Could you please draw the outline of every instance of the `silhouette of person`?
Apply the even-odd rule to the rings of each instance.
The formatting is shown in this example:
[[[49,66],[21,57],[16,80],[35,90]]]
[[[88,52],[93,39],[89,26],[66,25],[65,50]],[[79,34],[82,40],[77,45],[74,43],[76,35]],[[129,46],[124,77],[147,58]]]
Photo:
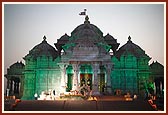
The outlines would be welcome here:
[[[55,95],[55,90],[53,90],[53,95]]]

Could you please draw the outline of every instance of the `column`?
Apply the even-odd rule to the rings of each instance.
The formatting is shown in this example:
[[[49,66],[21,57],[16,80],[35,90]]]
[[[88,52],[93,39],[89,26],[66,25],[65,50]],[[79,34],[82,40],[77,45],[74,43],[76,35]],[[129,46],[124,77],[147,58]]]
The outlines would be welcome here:
[[[17,93],[19,93],[19,81],[17,81],[16,90]]]
[[[160,81],[160,90],[159,88],[160,92],[161,96],[162,94],[162,89],[163,91],[162,85],[162,81]]]
[[[6,95],[8,98],[9,94],[9,89],[7,87],[6,91]]]
[[[6,96],[9,96],[9,94],[10,88],[9,90],[10,86],[9,82],[10,83],[9,78],[8,77],[7,80],[7,87],[6,92]]]
[[[12,94],[13,88],[13,80],[11,78],[10,83],[10,94]]]
[[[78,64],[72,64],[73,70],[74,70],[73,81],[72,79],[73,83],[72,86],[72,90],[77,90],[77,92],[79,88],[78,75],[79,71],[79,67]]]
[[[106,88],[107,92],[111,94],[112,92],[111,79],[111,73],[112,65],[111,64],[107,64],[106,67],[107,77],[107,81]]]
[[[18,81],[14,80],[14,93],[17,93],[17,82]]]
[[[24,86],[24,76],[20,76],[20,88],[19,93],[20,97],[23,96]]]
[[[92,83],[92,95],[100,95],[98,81],[98,76],[99,64],[98,63],[94,63],[93,65],[92,63],[92,66],[94,74],[92,75],[94,75],[93,78],[94,76]]]
[[[8,78],[7,81],[7,89],[9,89],[10,83],[9,85],[10,82]]]
[[[63,64],[59,64],[59,66],[61,70],[61,93],[65,93],[66,91],[66,84],[67,86],[66,81],[67,83],[66,78],[66,69],[67,65]]]

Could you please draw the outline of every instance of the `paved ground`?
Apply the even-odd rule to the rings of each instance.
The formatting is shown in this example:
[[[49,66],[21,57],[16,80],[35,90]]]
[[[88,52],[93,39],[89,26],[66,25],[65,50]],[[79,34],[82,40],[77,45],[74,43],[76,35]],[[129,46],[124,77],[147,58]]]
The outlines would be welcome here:
[[[34,101],[22,101],[18,103],[14,110],[17,111],[153,111],[152,107],[149,104],[149,103],[140,99],[132,101],[125,101],[124,98],[120,97],[106,96],[102,96],[104,97],[97,97],[97,101],[95,100],[91,101],[81,100],[67,100],[47,101],[38,100]]]

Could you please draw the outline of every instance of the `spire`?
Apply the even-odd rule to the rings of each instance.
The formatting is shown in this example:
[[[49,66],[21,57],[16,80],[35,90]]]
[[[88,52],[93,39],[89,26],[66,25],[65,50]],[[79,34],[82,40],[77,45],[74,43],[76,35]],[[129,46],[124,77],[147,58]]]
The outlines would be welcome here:
[[[42,43],[43,42],[47,42],[46,39],[47,39],[45,35],[44,35]]]
[[[131,41],[131,37],[129,35],[128,40]]]
[[[85,20],[84,24],[85,23],[90,23],[88,15],[86,15]]]
[[[128,38],[128,41],[126,42],[132,42],[131,39],[130,35]]]

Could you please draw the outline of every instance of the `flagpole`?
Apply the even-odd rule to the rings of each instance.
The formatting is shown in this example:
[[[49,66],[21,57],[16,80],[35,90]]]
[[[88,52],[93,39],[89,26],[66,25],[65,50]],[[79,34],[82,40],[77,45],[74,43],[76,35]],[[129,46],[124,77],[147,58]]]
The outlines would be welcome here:
[[[86,16],[86,11],[88,10],[84,9],[84,11],[80,12],[79,15],[83,15]]]

